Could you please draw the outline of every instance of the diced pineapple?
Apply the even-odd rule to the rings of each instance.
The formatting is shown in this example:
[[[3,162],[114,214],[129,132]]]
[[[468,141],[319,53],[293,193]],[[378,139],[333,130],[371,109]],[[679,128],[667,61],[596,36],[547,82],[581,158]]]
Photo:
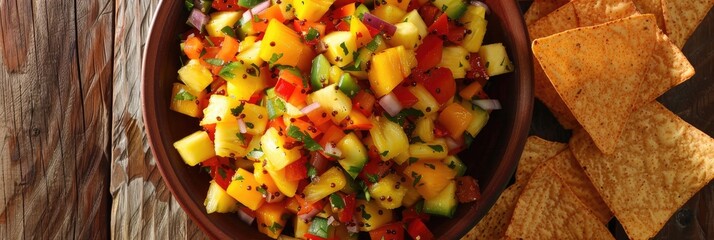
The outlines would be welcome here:
[[[295,18],[295,9],[293,8],[294,2],[293,0],[272,0],[272,3],[280,6],[280,8],[282,15],[285,20],[291,20]]]
[[[198,118],[202,116],[202,110],[198,103],[200,99],[204,98],[205,92],[203,91],[196,92],[189,88],[185,85],[181,83],[174,83],[172,88],[171,101],[170,109],[172,110],[189,116]]]
[[[261,161],[265,159],[264,154],[261,149],[260,142],[262,135],[254,135],[251,139],[247,147],[248,153],[246,156],[248,160],[255,161]]]
[[[262,205],[256,212],[256,218],[259,231],[264,234],[276,240],[281,234],[286,225],[287,220],[289,217],[285,210],[284,205],[281,201],[277,203],[267,203]]]
[[[260,50],[259,54],[260,58],[272,65],[281,65],[296,66],[301,59],[301,55],[305,47],[300,36],[292,29],[275,19],[271,19],[266,30],[260,45]]]
[[[205,27],[207,32],[209,36],[214,37],[222,37],[226,35],[222,31],[222,29],[226,27],[233,28],[241,17],[243,12],[237,11],[221,11],[219,12],[215,12],[210,15],[210,19],[208,23],[207,23]]]
[[[415,86],[407,89],[419,100],[412,108],[422,111],[426,116],[429,116],[437,113],[440,105],[427,89],[421,84],[418,84]]]
[[[313,203],[318,201],[338,191],[343,188],[347,184],[347,180],[344,174],[340,168],[336,167],[332,167],[322,174],[319,177],[317,181],[314,181],[305,187],[303,191],[305,201],[309,203]]]
[[[255,179],[254,175],[242,168],[239,168],[236,172],[231,182],[226,190],[228,194],[239,202],[247,207],[252,210],[256,210],[265,203],[263,196],[257,189],[261,186]]]
[[[406,189],[406,193],[402,201],[402,206],[409,207],[413,206],[415,204],[421,199],[422,199],[421,195],[416,190],[408,181],[407,183],[400,185]]]
[[[327,52],[324,53],[330,63],[339,67],[343,67],[353,62],[354,58],[353,52],[357,51],[356,36],[350,32],[346,31],[335,31],[330,33],[323,37],[323,41],[327,47]]]
[[[295,9],[295,17],[301,20],[306,20],[312,22],[316,22],[320,20],[324,14],[328,11],[330,7],[334,2],[334,0],[300,0],[298,1],[293,1],[293,5]]]
[[[260,66],[264,63],[263,59],[259,56],[260,51],[261,41],[259,41],[252,44],[241,51],[239,51],[239,54],[235,58],[242,61],[246,64],[250,66],[253,64],[256,66]],[[242,41],[239,50],[242,46],[243,48],[243,42]]]
[[[419,36],[420,36],[422,40],[428,33],[427,26],[420,15],[416,9],[405,15],[401,22],[409,22],[413,24],[417,28]]]
[[[400,165],[406,162],[410,159],[411,156],[410,156],[408,151],[406,151],[401,153],[391,160],[393,161],[399,165]]]
[[[287,197],[293,197],[297,190],[298,185],[299,181],[294,181],[288,180],[285,173],[286,169],[284,168],[279,170],[275,170],[275,167],[271,163],[266,161],[266,165],[265,169],[271,177],[282,194],[283,194]]]
[[[393,217],[392,210],[383,208],[377,204],[373,198],[370,202],[363,200],[359,199],[356,203],[357,209],[354,214],[355,214],[356,220],[359,226],[359,231],[370,231],[378,228],[386,224],[393,222]]]
[[[235,212],[237,209],[237,202],[234,198],[227,194],[225,190],[219,185],[215,181],[211,181],[209,187],[206,198],[204,202],[204,206],[206,207],[206,210],[209,214],[214,212],[223,213]]]
[[[402,22],[395,24],[396,28],[396,32],[394,34],[388,41],[390,46],[403,46],[408,49],[414,49],[418,47],[421,43],[420,38],[417,27],[413,23],[409,22]]]
[[[330,84],[335,84],[339,83],[339,80],[344,73],[344,71],[339,67],[335,65],[334,65],[329,68],[329,79],[328,79]]]
[[[407,184],[411,184],[418,191],[420,195],[426,199],[431,199],[437,196],[449,183],[455,176],[456,172],[451,169],[440,160],[421,160],[408,166],[404,169],[403,174],[409,179]]]
[[[466,12],[464,14],[459,20],[461,23],[466,24],[477,19],[485,19],[487,9],[481,6],[472,5],[468,5],[467,8]]]
[[[411,1],[412,0],[386,0],[386,2],[388,5],[392,5],[397,7],[403,10],[407,10]]]
[[[301,155],[299,148],[294,148],[288,149],[284,147],[285,143],[285,134],[280,135],[275,128],[269,128],[265,133],[261,139],[261,143],[263,151],[266,157],[268,162],[270,162],[273,167],[273,170],[280,170],[291,163],[299,159]]]
[[[213,77],[210,71],[198,61],[200,60],[192,59],[184,66],[178,70],[179,79],[195,92],[201,92],[209,85],[213,82]]]
[[[393,5],[388,4],[384,4],[377,7],[372,11],[372,14],[385,21],[389,23],[394,24],[398,23],[406,14],[406,13],[405,9],[402,9]]]
[[[253,135],[259,135],[265,132],[266,127],[268,122],[268,113],[266,108],[258,105],[246,103],[242,112],[241,116],[246,126],[247,133]],[[245,116],[242,115],[245,114]]]
[[[257,45],[259,49],[260,43],[258,40],[256,36],[246,36],[239,44],[239,50],[238,48],[239,53],[241,53],[248,50],[254,47],[254,44],[258,44]]]
[[[332,84],[310,94],[309,97],[311,100],[311,102],[318,102],[323,110],[328,113],[331,117],[333,123],[338,124],[347,117],[352,109],[352,104],[351,100],[347,95],[340,91],[336,84]]]
[[[216,155],[223,157],[230,157],[239,158],[247,155],[248,151],[247,147],[248,143],[246,139],[246,135],[240,133],[240,130],[237,124],[232,122],[231,123],[225,122],[218,122],[216,125],[216,129],[214,141],[215,145],[215,149]]]
[[[436,66],[441,67],[445,67],[450,69],[455,79],[464,78],[467,71],[471,70],[471,66],[468,57],[470,54],[464,47],[458,46],[451,46],[447,47],[443,47],[442,56],[441,62]]]
[[[417,158],[420,160],[439,160],[448,157],[448,146],[443,138],[438,138],[433,141],[425,143],[417,143],[410,145],[409,149],[409,153],[411,157]]]
[[[355,37],[356,43],[359,48],[363,47],[372,41],[372,37],[368,29],[364,23],[358,18],[356,17],[352,17],[350,21],[350,31]]]
[[[514,68],[513,63],[510,61],[505,48],[502,43],[495,43],[493,44],[485,45],[480,48],[479,54],[486,68],[486,71],[489,76],[493,76],[511,72],[515,69]]]
[[[466,48],[470,52],[478,52],[483,42],[485,36],[487,24],[487,20],[480,18],[475,18],[474,20],[465,24],[467,30],[461,45]]]
[[[203,126],[220,122],[230,122],[228,123],[236,122],[236,118],[232,115],[231,110],[239,106],[239,102],[232,98],[221,95],[214,94],[210,97],[208,106],[203,110],[204,117],[199,124]]]
[[[300,239],[304,238],[304,235],[309,232],[308,231],[309,228],[312,223],[312,219],[308,220],[304,220],[296,215],[293,219],[294,233],[293,237]]]
[[[397,156],[403,152],[408,151],[409,145],[407,136],[401,126],[391,121],[384,117],[378,117],[372,116],[370,120],[374,127],[369,130],[370,135],[375,146],[380,154],[381,159],[385,161]]]
[[[369,191],[371,196],[380,207],[388,209],[394,209],[400,207],[407,190],[407,188],[401,186],[403,185],[407,185],[406,180],[402,181],[402,177],[396,174],[389,174],[382,178],[376,183],[369,187]]]
[[[419,119],[416,123],[415,129],[413,133],[413,137],[419,137],[422,141],[429,142],[434,140],[434,122],[430,118],[424,117]]]
[[[207,132],[203,131],[198,131],[181,139],[177,141],[173,144],[186,164],[193,166],[210,158],[216,155],[214,150],[213,143],[210,138]]]
[[[408,77],[411,73],[412,69],[416,67],[417,63],[416,55],[413,50],[405,48],[404,46],[399,46],[395,47],[399,55],[400,60],[401,64],[401,71],[404,78]]]

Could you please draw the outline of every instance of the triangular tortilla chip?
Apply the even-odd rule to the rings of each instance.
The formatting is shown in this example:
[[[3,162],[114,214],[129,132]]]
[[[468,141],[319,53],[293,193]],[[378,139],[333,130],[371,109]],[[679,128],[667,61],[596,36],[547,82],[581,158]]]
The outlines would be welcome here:
[[[531,5],[524,15],[526,25],[530,25],[530,24],[547,15],[570,1],[571,0],[535,0]]]
[[[634,16],[591,27],[578,28],[547,37],[535,40],[532,47],[535,56],[541,64],[544,71],[561,97],[578,121],[594,140],[598,147],[605,153],[612,153],[625,123],[639,99],[640,85],[643,81],[648,62],[642,60],[650,58],[656,39],[658,30],[653,14]]]
[[[506,232],[506,237],[514,239],[614,239],[603,223],[598,220],[565,184],[555,172],[548,165],[543,165],[534,172],[517,201],[510,223]]]
[[[664,20],[663,11],[662,0],[631,0],[636,6],[639,12],[645,14],[654,14],[657,20],[657,24],[659,28],[665,31],[666,28]]]
[[[662,0],[664,12],[664,19],[667,33],[672,42],[680,48],[684,46],[687,40],[693,33],[705,17],[714,4],[714,0]]]
[[[542,18],[533,24],[528,25],[529,34],[531,39],[536,39],[552,35],[561,32],[579,27],[584,27],[599,24],[633,15],[637,13],[634,5],[630,0],[575,0],[554,11],[550,14]],[[565,129],[573,129],[579,126],[579,124],[548,79],[538,61],[534,59],[534,78],[535,96],[545,104]]]
[[[535,169],[547,160],[556,155],[567,148],[567,144],[563,143],[549,141],[536,136],[528,137],[521,155],[516,173],[516,182],[527,182],[530,176]]]
[[[481,240],[486,239],[502,239],[505,235],[506,230],[510,221],[517,199],[522,190],[522,184],[517,183],[510,186],[502,192],[500,196],[484,218],[471,230],[461,239],[464,240],[472,240],[477,239]]]
[[[570,149],[566,149],[547,161],[547,163],[580,200],[585,204],[600,221],[604,226],[609,222],[613,215],[609,208],[605,203],[593,185],[587,177],[584,171],[575,158]]]
[[[601,153],[587,134],[577,130],[569,143],[577,160],[585,170],[586,174],[624,228],[631,239],[648,239],[654,237],[675,212],[691,197],[714,178],[714,139],[684,121],[654,100],[632,115],[625,128],[614,154],[608,155]]]
[[[648,69],[645,73],[645,78],[643,84],[641,90],[639,103],[635,105],[635,111],[641,106],[655,100],[658,97],[677,85],[691,78],[695,73],[695,69],[676,45],[672,43],[668,37],[661,30],[657,30],[657,41],[649,61]]]

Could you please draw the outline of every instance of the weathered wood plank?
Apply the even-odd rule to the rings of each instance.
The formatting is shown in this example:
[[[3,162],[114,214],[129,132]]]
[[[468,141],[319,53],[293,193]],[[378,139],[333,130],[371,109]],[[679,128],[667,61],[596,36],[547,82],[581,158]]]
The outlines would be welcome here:
[[[107,193],[108,181],[108,122],[109,117],[108,90],[112,58],[107,53],[111,51],[111,34],[105,34],[112,25],[112,9],[101,9],[98,1],[0,1],[0,89],[3,93],[0,100],[0,163],[2,182],[0,186],[0,239],[49,238],[105,238],[109,235],[107,227],[109,198]]]
[[[171,195],[163,182],[147,143],[142,117],[140,101],[141,61],[146,40],[155,8],[159,4],[157,0],[129,0],[116,2],[114,53],[114,65],[113,100],[111,184],[110,188],[114,201],[112,205],[111,234],[112,239],[143,239],[147,238],[168,239],[200,239],[206,237],[190,220]]]

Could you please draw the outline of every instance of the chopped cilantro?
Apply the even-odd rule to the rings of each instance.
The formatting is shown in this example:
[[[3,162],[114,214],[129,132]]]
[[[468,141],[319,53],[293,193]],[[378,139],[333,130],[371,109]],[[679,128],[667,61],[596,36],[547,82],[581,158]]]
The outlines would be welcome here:
[[[273,233],[275,233],[283,228],[283,226],[276,222],[273,222],[273,224],[267,228]]]
[[[288,3],[285,7],[285,11],[287,12],[291,11],[293,7],[292,4]]]
[[[381,153],[379,154],[384,157],[388,155],[389,153],[389,151],[384,151]]]
[[[266,189],[262,186],[259,186],[255,189],[259,192],[264,196],[268,196],[268,193]]]
[[[238,132],[237,134],[236,132],[236,135],[240,141],[244,143],[245,141],[245,137],[242,133]]]
[[[349,53],[349,51],[347,47],[345,42],[343,42],[339,45],[343,51],[344,55],[348,55]]]
[[[317,176],[317,172],[316,168],[312,165],[308,163],[307,169],[307,173],[308,177],[312,179],[313,178]]]
[[[244,109],[245,105],[245,102],[240,102],[242,103],[238,106],[230,109],[232,115],[237,117],[238,116],[241,114]]]
[[[445,12],[448,8],[448,6],[444,5],[443,4],[441,8],[442,12]]]
[[[448,166],[450,169],[455,169],[456,165],[457,164],[453,161],[451,161]]]
[[[292,125],[288,128],[288,132],[287,135],[300,141],[304,143],[305,148],[309,150],[310,151],[314,151],[323,150],[322,146],[319,145],[308,133],[304,132],[303,132],[297,127],[293,125]]]
[[[311,41],[316,39],[320,36],[319,31],[318,31],[314,28],[310,27],[306,35],[306,39],[307,41]]]
[[[218,170],[218,172],[222,179],[226,179],[226,174],[225,169],[224,169],[221,167],[219,167]]]
[[[469,133],[468,132],[464,132],[464,140],[465,146],[466,148],[470,147],[470,146],[473,142],[474,141],[474,137]]]
[[[409,164],[412,164],[418,161],[419,159],[415,157],[410,157],[408,160]]]
[[[437,152],[443,152],[444,150],[443,146],[441,145],[428,145],[428,147],[429,147],[433,150]]]
[[[180,89],[174,98],[175,100],[186,101],[192,101],[196,99],[196,97],[187,91],[183,89]]]
[[[232,180],[243,181],[244,179],[245,178],[241,175],[236,174],[235,176],[237,176]]]
[[[221,31],[222,32],[226,35],[227,35],[233,38],[236,38],[236,35],[232,27],[228,26],[226,26],[222,28]]]
[[[405,121],[408,117],[416,117],[416,118],[424,116],[424,113],[419,110],[412,108],[406,108],[401,111],[395,116],[393,116],[393,117],[388,114],[384,115],[387,119],[400,125],[403,125]]]
[[[369,42],[365,47],[369,50],[373,52],[375,52],[376,51],[378,47],[378,43],[376,41],[376,37],[375,39]]]
[[[363,219],[365,220],[369,220],[371,217],[371,216],[365,209],[365,205],[360,205],[360,211]]]
[[[194,8],[194,5],[193,0],[185,0],[184,2],[185,4],[185,6],[189,12],[190,11]]]
[[[345,205],[344,201],[340,195],[336,193],[332,193],[330,196],[330,202],[333,208],[342,209],[346,206]]]
[[[279,98],[272,98],[274,99],[269,99],[267,103],[267,108],[270,121],[271,120],[276,118],[282,115],[286,110],[286,108],[283,101]]]
[[[258,67],[255,63],[251,63],[252,70],[246,72],[249,74],[254,77],[260,76],[261,71],[260,70],[259,65]]]
[[[411,176],[414,179],[412,184],[413,184],[414,187],[419,183],[422,177],[423,176],[417,173],[412,171]]]
[[[379,175],[377,174],[367,174],[367,177],[369,181],[373,183],[377,183],[379,180]]]
[[[284,54],[283,53],[277,54],[278,53],[273,53],[269,61],[269,64],[271,68],[276,64],[279,59],[283,57]]]
[[[410,141],[412,143],[425,143],[425,141],[424,141],[418,136],[411,138]]]
[[[247,128],[254,129],[254,124],[250,122],[245,122]]]
[[[361,171],[363,169],[355,166],[350,166],[348,170],[347,171],[355,174],[359,174]]]
[[[238,62],[233,62],[223,67],[219,73],[219,76],[223,77],[225,79],[227,78],[232,79],[236,77],[234,73],[233,74],[233,70],[241,66],[242,65]]]

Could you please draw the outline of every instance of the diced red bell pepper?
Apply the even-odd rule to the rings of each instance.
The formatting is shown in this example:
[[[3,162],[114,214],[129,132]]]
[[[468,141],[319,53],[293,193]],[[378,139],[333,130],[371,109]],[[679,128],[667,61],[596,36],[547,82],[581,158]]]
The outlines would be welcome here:
[[[291,71],[285,70],[281,70],[279,74],[279,79],[275,89],[276,93],[288,102],[295,106],[299,106],[304,104],[306,100],[309,89],[304,86],[303,80],[301,76],[297,76]],[[279,95],[282,94],[287,94],[287,89],[282,90],[286,92],[278,93],[277,85],[281,80],[291,84],[294,88],[290,95]]]
[[[286,179],[290,181],[298,181],[307,178],[307,168],[306,166],[307,162],[307,158],[303,157],[285,167],[286,171],[285,170]]]
[[[300,207],[297,214],[299,215],[303,214],[307,214],[311,212],[316,209],[321,211],[323,210],[325,205],[324,201],[320,200],[317,201],[311,204],[309,203],[302,197],[298,194],[294,196],[298,203],[299,203]]]
[[[208,134],[211,141],[214,141],[215,138],[216,124],[207,124],[209,125],[204,125],[203,128]]]
[[[354,4],[356,2],[363,2],[363,0],[358,1],[354,0],[336,0],[333,4],[334,7],[339,7],[344,6],[348,4]]]
[[[419,219],[423,221],[427,221],[430,219],[430,215],[425,213],[418,213],[414,207],[408,207],[410,208],[405,208],[402,212],[402,221],[406,223],[410,222],[412,220]]]
[[[328,143],[337,143],[346,135],[342,129],[337,126],[333,124],[329,127],[329,128],[324,134],[322,138],[320,139],[319,144],[324,147]]]
[[[299,119],[295,119],[293,120],[295,121],[291,120],[291,124],[292,126],[296,126],[302,132],[307,132],[310,136],[311,138],[315,139],[322,134],[322,131],[318,129],[312,124],[306,121]]]
[[[405,108],[409,108],[411,107],[419,101],[417,97],[413,94],[408,89],[408,84],[399,84],[393,91],[393,92],[399,101],[401,105]]]
[[[285,20],[280,8],[280,5],[276,4],[272,6],[257,14],[257,20],[253,18],[252,27],[255,32],[264,32],[267,28],[270,19],[275,19],[280,22],[284,22]]]
[[[449,30],[447,35],[446,36],[449,41],[457,45],[460,45],[464,38],[466,33],[466,28],[462,26],[458,26],[454,23],[453,22],[449,22]]]
[[[184,42],[183,49],[184,52],[189,59],[196,59],[200,58],[202,52],[204,47],[202,39],[199,38],[195,36],[191,36],[193,37],[190,37]]]
[[[296,88],[296,86],[288,81],[281,78],[280,78],[275,85],[275,88],[274,88],[276,95],[286,101],[288,101],[290,97],[291,97]]]
[[[424,72],[438,65],[441,61],[442,57],[443,45],[443,40],[439,36],[431,34],[425,37],[422,44],[416,49],[415,53],[417,61],[417,66],[415,69],[416,72]]]
[[[202,163],[202,166],[210,168],[210,174],[212,178],[216,181],[216,183],[224,189],[226,189],[230,183],[232,178],[236,171],[230,167],[230,161],[228,158],[220,157],[214,157],[207,160]]]
[[[333,11],[332,14],[333,19],[341,19],[345,17],[350,16],[354,14],[356,8],[356,4],[353,2],[354,3],[347,4]]]
[[[217,10],[222,11],[234,11],[242,9],[237,3],[238,0],[214,0],[212,3],[212,7]]]
[[[257,92],[252,95],[248,101],[248,103],[254,104],[258,104],[262,97],[262,93],[261,92]]]
[[[225,62],[229,62],[234,60],[239,48],[239,42],[234,38],[226,35],[221,45],[221,47],[220,51],[216,54],[216,58],[223,60]]]
[[[434,127],[434,135],[436,138],[440,138],[448,136],[449,134],[448,130],[442,126],[438,124],[435,124]]]
[[[367,117],[371,115],[374,106],[376,101],[376,98],[371,94],[363,90],[360,90],[352,99],[353,105],[353,109],[357,109],[363,113]]]
[[[369,232],[370,238],[373,240],[400,240],[404,239],[404,230],[402,222],[396,222],[394,223],[388,224],[376,229]]]
[[[273,128],[280,132],[285,132],[287,128],[283,120],[283,118],[278,118],[271,120],[268,122],[268,126]]]
[[[484,66],[483,62],[478,53],[473,53],[469,55],[469,61],[472,70],[468,71],[466,77],[470,79],[474,79],[479,82],[483,86],[484,86],[486,81],[489,79],[489,75],[487,74],[485,64]]]
[[[416,9],[418,9],[423,5],[419,2],[421,1],[410,1],[410,2],[407,8],[406,12],[410,12]]]
[[[470,176],[464,176],[456,178],[457,186],[456,196],[460,203],[465,203],[479,200],[481,197],[480,189],[476,179]]]
[[[371,185],[373,183],[370,179],[370,176],[377,176],[377,181],[389,171],[392,165],[393,161],[382,161],[378,152],[375,148],[370,148],[368,152],[369,159],[358,176],[359,178],[363,179],[366,183]]]
[[[434,23],[436,20],[442,13],[440,9],[436,7],[432,4],[425,4],[420,7],[419,6],[418,12],[424,21],[426,25],[430,25]]]
[[[356,195],[354,194],[346,194],[338,193],[341,197],[344,203],[344,208],[339,211],[338,216],[338,220],[343,223],[347,223],[353,220],[353,216],[355,211],[356,205]]]
[[[420,219],[418,219],[410,221],[407,227],[407,231],[412,238],[414,239],[429,240],[434,239],[434,236],[427,227]]]
[[[330,121],[329,113],[328,115],[321,107],[316,109],[315,109],[306,114],[308,118],[314,125],[319,126],[329,121]]]
[[[447,102],[455,95],[456,89],[456,83],[453,76],[452,72],[447,68],[437,68],[430,71],[427,78],[422,83],[424,86],[441,105]]]
[[[309,240],[327,240],[327,239],[317,236],[314,235],[309,233],[305,233],[303,237],[304,239]]]
[[[448,17],[446,14],[442,14],[442,15],[438,17],[434,23],[429,26],[428,31],[431,34],[443,35],[447,35],[449,32],[449,26]]]
[[[349,23],[346,22],[342,20],[339,20],[337,25],[334,27],[339,31],[350,31],[350,27]]]

